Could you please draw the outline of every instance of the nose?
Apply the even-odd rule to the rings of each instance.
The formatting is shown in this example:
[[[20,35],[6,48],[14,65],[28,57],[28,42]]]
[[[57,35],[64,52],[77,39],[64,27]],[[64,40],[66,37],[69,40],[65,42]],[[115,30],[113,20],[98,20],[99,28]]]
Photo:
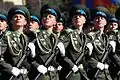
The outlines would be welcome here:
[[[102,17],[98,17],[98,21],[102,20]]]
[[[17,20],[21,19],[20,18],[20,16],[17,16]]]

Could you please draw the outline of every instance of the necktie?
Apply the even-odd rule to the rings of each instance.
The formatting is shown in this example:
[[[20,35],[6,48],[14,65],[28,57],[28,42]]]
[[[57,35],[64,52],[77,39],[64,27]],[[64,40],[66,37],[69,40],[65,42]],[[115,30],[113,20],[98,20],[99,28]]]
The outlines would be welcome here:
[[[23,46],[23,35],[21,34],[19,38],[20,40],[20,42]]]

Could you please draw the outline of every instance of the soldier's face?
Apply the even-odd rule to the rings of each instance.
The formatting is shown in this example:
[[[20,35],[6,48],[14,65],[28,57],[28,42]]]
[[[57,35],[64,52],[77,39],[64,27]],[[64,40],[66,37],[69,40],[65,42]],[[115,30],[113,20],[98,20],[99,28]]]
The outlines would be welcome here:
[[[110,22],[112,23],[109,23],[108,28],[108,30],[116,30],[118,27],[118,23],[114,22]]]
[[[85,24],[86,20],[86,19],[83,15],[77,14],[73,16],[72,20],[72,24],[77,28],[80,26],[83,26]]]
[[[13,26],[15,26],[18,27],[16,26],[20,27],[24,27],[27,23],[26,18],[21,14],[15,14],[12,18],[11,22]]]
[[[42,25],[46,28],[52,27],[56,25],[57,21],[56,22],[56,17],[55,16],[51,14],[46,14],[48,15],[44,15],[42,19]]]
[[[38,22],[31,20],[29,26],[30,30],[33,30],[34,31],[39,28],[39,26]]]
[[[62,31],[64,27],[62,22],[57,22],[56,26],[53,28],[54,32],[61,32]]]
[[[104,27],[107,23],[106,19],[104,17],[100,16],[96,16],[94,19],[93,23],[95,27],[95,28],[100,29],[100,28],[104,28]]]
[[[6,20],[4,20],[0,19],[0,31],[2,31],[6,30],[7,26],[7,24]]]

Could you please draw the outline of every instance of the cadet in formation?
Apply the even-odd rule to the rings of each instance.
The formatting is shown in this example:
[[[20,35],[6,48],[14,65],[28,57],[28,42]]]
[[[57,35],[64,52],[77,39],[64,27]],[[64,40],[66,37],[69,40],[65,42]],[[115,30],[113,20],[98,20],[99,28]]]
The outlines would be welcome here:
[[[118,78],[119,66],[120,66],[120,61],[119,61],[119,57],[117,52],[117,48],[116,45],[118,40],[117,40],[117,35],[118,35],[118,26],[119,26],[118,21],[115,16],[111,16],[108,22],[107,29],[106,30],[108,31],[106,32],[108,36],[110,41],[115,41],[111,43],[114,43],[113,45],[115,45],[114,50],[115,50],[115,53],[114,53],[115,55],[112,55],[111,59],[114,59],[115,60],[109,61],[110,64],[109,64],[109,68],[108,67],[110,74],[113,80],[119,80],[119,79],[117,79]],[[112,57],[115,57],[115,59],[113,58]],[[112,54],[112,53],[109,53]],[[116,44],[115,43],[116,43]],[[118,59],[117,58],[118,58]]]
[[[66,34],[61,35],[61,38],[60,38],[63,42],[65,46],[66,53],[64,59],[62,59],[59,61],[61,66],[62,66],[62,70],[60,72],[60,80],[89,80],[89,78],[87,76],[86,72],[84,68],[84,62],[86,62],[85,60],[87,56],[88,55],[92,53],[90,53],[92,49],[92,45],[91,43],[87,43],[89,42],[86,35],[84,34],[82,28],[83,30],[84,25],[89,18],[89,10],[86,6],[82,5],[76,5],[72,7],[69,13],[70,14],[71,26],[70,24],[71,29],[65,30],[66,32]]]
[[[48,5],[44,5],[41,9],[41,18],[42,28],[39,33],[38,31],[36,34],[36,38],[34,39],[36,39],[34,43],[36,48],[36,55],[34,57],[34,61],[32,63],[34,71],[32,72],[33,74],[31,75],[31,79],[40,80],[59,80],[58,71],[57,69],[59,66],[57,55],[61,56],[62,53],[63,54],[65,54],[64,45],[60,42],[59,42],[57,37],[55,36],[57,35],[53,33],[53,27],[56,25],[57,21],[58,17],[59,19],[59,13],[58,8]],[[57,52],[57,50],[58,51],[58,55]],[[60,55],[59,52],[60,50],[60,54],[61,53]],[[58,50],[59,49],[59,51]]]
[[[59,20],[57,20],[57,24],[56,25],[53,29],[53,31],[59,38],[61,35],[61,34],[66,26],[66,17],[62,12],[61,14],[61,18],[60,16]]]
[[[7,30],[8,27],[7,22],[7,11],[2,9],[0,11],[0,39],[1,39],[3,35]]]
[[[27,74],[28,72],[27,67],[28,69],[28,65],[27,65],[25,60],[27,59],[23,59],[26,57],[22,57],[26,55],[27,47],[27,38],[24,34],[23,32],[24,28],[27,24],[29,22],[30,14],[27,8],[23,6],[15,6],[11,8],[8,13],[8,21],[10,25],[9,28],[10,26],[11,31],[7,31],[3,36],[1,43],[1,49],[0,60],[0,64],[1,68],[0,69],[1,73],[0,80],[28,80]],[[6,17],[4,16],[3,16],[4,18]],[[20,59],[22,58],[23,60]]]
[[[30,17],[30,21],[28,25],[29,26],[26,26],[24,31],[27,36],[29,40],[29,42],[32,42],[35,38],[35,33],[40,31],[40,20],[38,16],[39,15],[31,15]]]
[[[90,79],[91,80],[112,80],[112,78],[111,77],[108,69],[109,69],[110,62],[109,62],[110,60],[113,61],[113,59],[111,59],[111,57],[115,59],[116,59],[115,56],[117,56],[113,53],[115,53],[115,45],[113,44],[116,44],[114,40],[112,40],[110,41],[108,37],[104,32],[104,29],[107,24],[107,22],[109,18],[109,12],[106,8],[102,6],[100,6],[96,7],[94,10],[93,8],[91,15],[92,13],[93,22],[95,30],[94,31],[89,33],[88,35],[92,37],[91,38],[93,41],[93,51],[91,55],[88,60],[88,63],[90,67],[89,67],[88,71],[88,75]]]

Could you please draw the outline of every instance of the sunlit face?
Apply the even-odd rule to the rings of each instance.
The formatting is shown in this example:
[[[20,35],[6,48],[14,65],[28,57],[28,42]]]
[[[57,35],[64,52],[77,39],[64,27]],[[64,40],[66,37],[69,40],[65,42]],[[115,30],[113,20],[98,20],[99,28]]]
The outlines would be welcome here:
[[[29,26],[30,30],[34,30],[34,31],[38,29],[39,27],[39,26],[38,22],[31,20]]]
[[[5,20],[0,19],[0,30],[2,31],[6,30],[7,26],[7,21]]]
[[[50,27],[52,27],[56,25],[57,21],[56,22],[56,17],[55,16],[51,14],[46,14],[48,15],[44,15],[42,19],[42,25],[47,29]]]
[[[57,22],[56,26],[53,28],[54,32],[61,32],[63,30],[64,26],[62,22]]]
[[[116,30],[118,27],[118,23],[114,22],[110,22],[112,23],[109,23],[108,28],[108,30]]]
[[[15,14],[12,18],[11,22],[13,26],[15,26],[18,27],[16,26],[23,27],[27,24],[26,18],[21,14]]]
[[[100,28],[104,28],[104,27],[107,23],[106,19],[104,17],[100,16],[96,16],[94,19],[93,23],[95,27],[95,28],[100,29]]]
[[[73,26],[77,28],[80,26],[84,25],[86,21],[86,19],[83,15],[77,14],[73,16],[72,21]]]

